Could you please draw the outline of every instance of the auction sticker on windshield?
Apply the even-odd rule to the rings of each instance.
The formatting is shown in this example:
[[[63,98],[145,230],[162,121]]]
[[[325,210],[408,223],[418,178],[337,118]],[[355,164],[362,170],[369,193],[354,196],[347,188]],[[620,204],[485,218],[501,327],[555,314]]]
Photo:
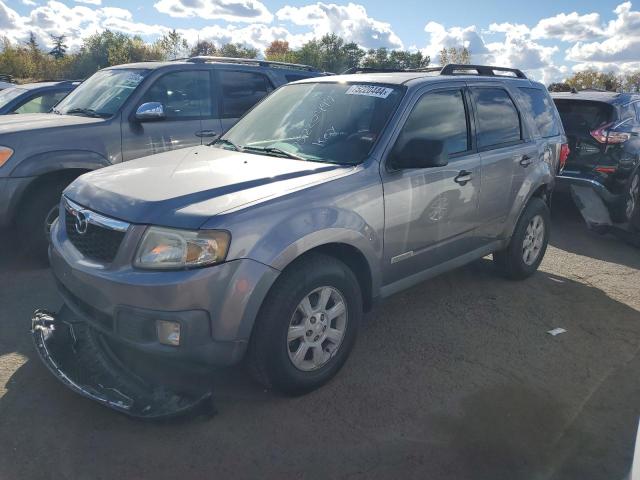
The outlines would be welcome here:
[[[386,99],[393,91],[393,88],[384,87],[373,85],[353,85],[344,93],[347,95],[359,95],[368,96]]]

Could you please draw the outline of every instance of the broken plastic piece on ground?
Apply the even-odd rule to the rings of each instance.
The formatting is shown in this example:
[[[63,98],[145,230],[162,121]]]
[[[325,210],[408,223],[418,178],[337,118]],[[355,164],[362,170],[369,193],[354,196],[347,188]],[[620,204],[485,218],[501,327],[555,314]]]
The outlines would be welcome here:
[[[562,328],[555,328],[553,329],[548,331],[547,333],[553,336],[556,336],[563,333],[566,333],[566,330]]]
[[[158,419],[174,417],[184,414],[209,410],[209,414],[213,411],[211,383],[203,382],[201,391],[187,393],[153,382],[142,379],[123,364],[119,360],[102,336],[76,317],[65,307],[57,314],[37,309],[32,318],[32,337],[39,356],[48,369],[65,385],[76,393],[122,413],[135,417],[149,419]]]

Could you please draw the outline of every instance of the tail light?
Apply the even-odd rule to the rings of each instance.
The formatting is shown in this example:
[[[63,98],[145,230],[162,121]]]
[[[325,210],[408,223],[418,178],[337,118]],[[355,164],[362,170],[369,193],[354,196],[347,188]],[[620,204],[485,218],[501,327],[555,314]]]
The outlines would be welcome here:
[[[623,143],[629,140],[631,136],[629,133],[623,132],[617,132],[608,129],[614,124],[612,123],[608,123],[590,132],[590,135],[598,142],[602,144],[618,144]]]
[[[570,151],[569,145],[565,143],[561,145],[559,160],[561,170],[565,167]]]
[[[617,169],[615,166],[598,166],[600,167],[596,167],[595,170],[596,171],[600,173],[609,174],[615,173]]]

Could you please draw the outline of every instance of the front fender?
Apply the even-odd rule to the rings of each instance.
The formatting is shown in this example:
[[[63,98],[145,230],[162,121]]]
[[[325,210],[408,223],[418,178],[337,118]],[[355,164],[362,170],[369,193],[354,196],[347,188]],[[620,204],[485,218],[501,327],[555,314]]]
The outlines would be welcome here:
[[[31,177],[62,170],[71,169],[93,170],[111,165],[107,159],[101,155],[92,151],[78,150],[58,150],[60,151],[44,152],[26,158],[16,165],[14,169],[10,172],[10,176],[17,177]]]

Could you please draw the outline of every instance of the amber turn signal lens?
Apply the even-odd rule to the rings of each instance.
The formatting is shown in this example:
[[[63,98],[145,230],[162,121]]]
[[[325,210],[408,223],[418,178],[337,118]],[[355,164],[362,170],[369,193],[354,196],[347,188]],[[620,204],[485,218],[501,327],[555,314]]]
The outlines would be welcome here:
[[[7,162],[14,152],[13,149],[6,147],[0,147],[0,167],[1,167]]]

